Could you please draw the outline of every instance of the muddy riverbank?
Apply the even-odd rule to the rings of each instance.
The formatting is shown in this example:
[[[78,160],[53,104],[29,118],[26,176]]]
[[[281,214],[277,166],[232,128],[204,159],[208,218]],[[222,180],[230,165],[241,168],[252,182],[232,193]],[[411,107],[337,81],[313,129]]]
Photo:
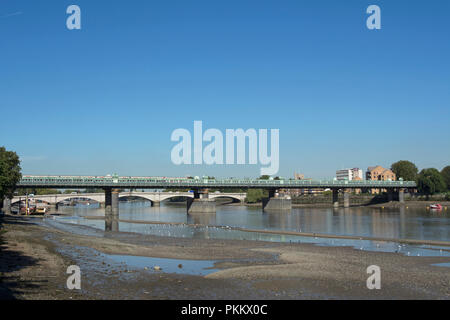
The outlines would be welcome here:
[[[447,257],[407,257],[400,254],[362,251],[346,247],[324,247],[307,244],[289,244],[252,241],[171,238],[121,232],[117,233],[98,231],[93,235],[80,235],[47,226],[41,218],[14,217],[1,217],[1,251],[0,260],[1,272],[0,293],[1,299],[316,299],[390,299],[394,298],[409,299],[450,299],[450,268],[433,266],[431,264],[450,262]],[[154,270],[154,265],[137,267],[118,260],[111,260],[108,255],[118,255],[197,260],[214,260],[214,271],[204,276]],[[382,290],[368,290],[366,286],[367,275],[366,270],[369,265],[379,265],[382,273]],[[66,289],[67,267],[73,264],[80,266],[82,275],[81,290],[70,290]],[[90,228],[81,226],[72,226],[78,228]]]

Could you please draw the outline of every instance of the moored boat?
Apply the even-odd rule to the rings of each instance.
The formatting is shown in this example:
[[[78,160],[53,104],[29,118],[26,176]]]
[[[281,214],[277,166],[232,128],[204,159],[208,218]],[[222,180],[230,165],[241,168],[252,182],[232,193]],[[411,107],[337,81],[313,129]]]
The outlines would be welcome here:
[[[46,207],[38,207],[40,208],[36,208],[35,213],[36,214],[44,214],[48,212],[46,211],[48,211]]]
[[[442,210],[442,205],[440,204],[432,204],[431,206],[430,204],[430,209],[437,210]]]

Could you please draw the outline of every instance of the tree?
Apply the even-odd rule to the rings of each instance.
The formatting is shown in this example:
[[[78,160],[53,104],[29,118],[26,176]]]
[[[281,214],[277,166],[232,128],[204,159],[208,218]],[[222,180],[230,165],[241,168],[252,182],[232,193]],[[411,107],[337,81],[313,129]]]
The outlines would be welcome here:
[[[11,199],[17,184],[21,178],[21,170],[19,157],[16,153],[11,151],[7,151],[4,147],[0,147],[0,201],[6,197]]]
[[[429,168],[427,169],[423,169],[419,174],[417,179],[417,183],[419,192],[427,195],[431,195],[437,193],[443,192],[447,189],[443,178],[441,174],[437,169],[433,168]]]
[[[391,165],[391,169],[396,175],[397,179],[402,178],[407,181],[416,181],[418,172],[418,169],[415,164],[409,161],[405,160],[401,160]]]
[[[249,189],[247,193],[246,202],[249,203],[256,203],[261,202],[263,198],[267,198],[268,196],[268,192],[267,190],[259,189]]]
[[[261,175],[259,179],[262,180],[269,180],[270,176],[268,175],[262,175],[262,177]]]
[[[446,166],[446,167],[442,169],[441,174],[443,178],[445,183],[446,183],[447,190],[449,190],[450,192],[450,166]]]

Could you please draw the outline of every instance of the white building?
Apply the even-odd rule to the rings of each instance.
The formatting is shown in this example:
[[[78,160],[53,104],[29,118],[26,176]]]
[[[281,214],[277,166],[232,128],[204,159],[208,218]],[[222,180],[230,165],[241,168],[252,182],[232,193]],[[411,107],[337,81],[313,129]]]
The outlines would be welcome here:
[[[343,169],[341,170],[337,170],[336,172],[336,176],[337,180],[352,180],[352,170],[350,169]]]
[[[336,172],[336,176],[337,180],[362,180],[363,178],[363,172],[361,169],[357,168],[353,168],[351,169],[347,169],[337,170]]]
[[[363,170],[358,168],[353,168],[352,171],[352,180],[363,180],[364,178],[363,174]]]

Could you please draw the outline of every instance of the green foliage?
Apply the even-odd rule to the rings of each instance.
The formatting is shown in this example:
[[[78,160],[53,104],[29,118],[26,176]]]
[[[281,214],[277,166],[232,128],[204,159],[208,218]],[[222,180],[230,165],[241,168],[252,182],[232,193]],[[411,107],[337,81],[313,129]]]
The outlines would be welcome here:
[[[0,200],[5,197],[12,198],[15,189],[17,184],[21,178],[21,170],[19,157],[16,153],[11,151],[7,151],[4,147],[0,147]]]
[[[432,195],[436,193],[440,193],[446,191],[446,186],[443,178],[441,174],[437,169],[433,168],[429,168],[427,169],[423,169],[419,174],[417,180],[418,188],[419,192],[428,195]]]
[[[256,203],[261,202],[263,198],[267,198],[268,196],[268,191],[263,189],[249,189],[247,193],[246,203]]]
[[[415,164],[409,161],[405,160],[401,160],[391,165],[391,169],[396,175],[397,181],[400,177],[401,178],[406,181],[416,181],[418,172],[418,169]]]
[[[446,183],[447,190],[449,190],[450,192],[450,166],[446,166],[446,167],[442,169],[441,174],[443,178],[445,183]]]
[[[268,175],[262,175],[262,177],[261,175],[259,179],[262,180],[269,180],[270,176]]]
[[[88,188],[82,193],[104,193],[104,190],[100,188]]]

